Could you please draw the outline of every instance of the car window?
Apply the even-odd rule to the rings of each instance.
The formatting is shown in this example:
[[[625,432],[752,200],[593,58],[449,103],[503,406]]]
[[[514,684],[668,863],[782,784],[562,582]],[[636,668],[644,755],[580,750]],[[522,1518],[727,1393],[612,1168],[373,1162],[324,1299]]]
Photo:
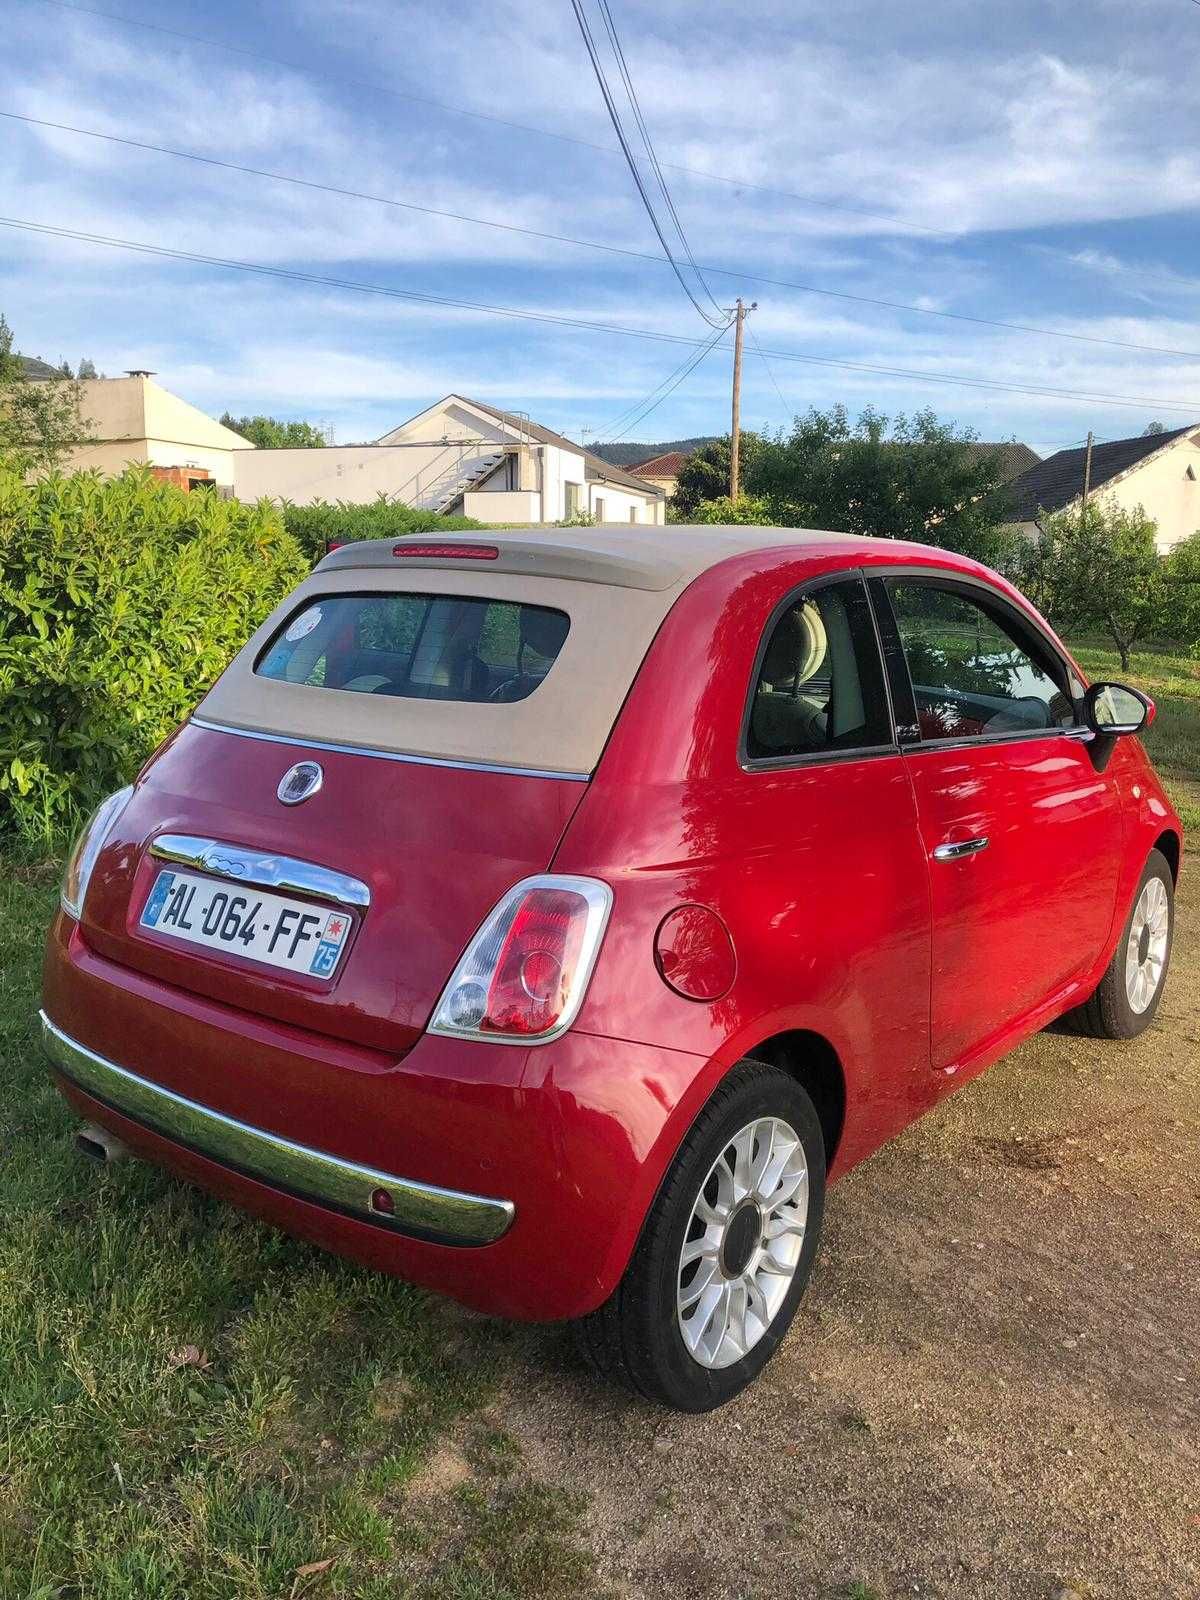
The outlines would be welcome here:
[[[1044,652],[999,602],[993,607],[946,585],[906,579],[888,580],[887,586],[916,702],[921,741],[1004,735],[1073,726],[1076,718],[1065,670],[1046,646]]]
[[[320,597],[290,618],[267,647],[255,670],[262,677],[329,689],[385,696],[477,702],[516,702],[532,694],[551,670],[571,625],[565,613],[546,607],[457,595],[390,593]]]
[[[882,669],[868,604],[861,582],[856,578],[825,585],[796,600],[775,622],[765,648],[752,697],[747,736],[747,755],[752,759],[801,757],[836,751],[891,745],[892,737]]]

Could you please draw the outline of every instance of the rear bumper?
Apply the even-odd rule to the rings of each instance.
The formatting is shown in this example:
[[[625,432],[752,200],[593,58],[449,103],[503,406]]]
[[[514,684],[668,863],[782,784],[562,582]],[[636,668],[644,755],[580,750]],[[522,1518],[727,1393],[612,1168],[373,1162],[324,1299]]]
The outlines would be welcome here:
[[[574,1032],[535,1050],[425,1035],[399,1059],[284,1024],[159,981],[96,953],[73,920],[60,913],[50,929],[42,981],[55,1081],[80,1116],[108,1128],[139,1154],[300,1238],[496,1315],[533,1322],[580,1317],[604,1302],[620,1280],[663,1172],[697,1107],[707,1060],[697,1055]],[[378,1186],[394,1195],[393,1219],[372,1212],[369,1195]]]
[[[43,1047],[60,1076],[95,1100],[149,1130],[255,1180],[381,1228],[449,1246],[481,1246],[497,1241],[511,1226],[516,1211],[512,1202],[428,1185],[320,1151],[223,1114],[169,1090],[84,1047],[40,1012]],[[381,1191],[390,1198],[391,1210],[381,1210],[376,1201]]]

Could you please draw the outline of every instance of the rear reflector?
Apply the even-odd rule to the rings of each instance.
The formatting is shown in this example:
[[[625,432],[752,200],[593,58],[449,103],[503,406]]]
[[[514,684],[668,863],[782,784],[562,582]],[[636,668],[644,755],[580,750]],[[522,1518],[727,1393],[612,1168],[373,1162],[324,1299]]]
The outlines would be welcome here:
[[[392,553],[394,557],[448,559],[491,560],[499,559],[499,547],[480,545],[433,544],[419,544],[406,541],[394,546]]]
[[[564,1033],[577,1016],[598,953],[612,901],[610,887],[596,880],[547,874],[526,880],[510,891],[486,919],[461,960],[436,1007],[430,1027],[434,1033],[515,1043],[545,1042]]]

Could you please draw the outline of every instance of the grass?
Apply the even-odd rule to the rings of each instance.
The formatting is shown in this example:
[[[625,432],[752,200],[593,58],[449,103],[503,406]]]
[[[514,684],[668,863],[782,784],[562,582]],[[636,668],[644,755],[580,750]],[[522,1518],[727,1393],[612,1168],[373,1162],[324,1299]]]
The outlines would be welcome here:
[[[1188,829],[1200,828],[1200,661],[1171,651],[1168,647],[1146,646],[1132,653],[1130,673],[1123,673],[1117,653],[1100,639],[1083,639],[1071,642],[1072,652],[1091,679],[1126,680],[1155,698],[1157,712],[1155,722],[1143,737],[1148,751]]]
[[[517,1447],[481,1419],[481,1409],[502,1384],[515,1330],[472,1321],[404,1284],[338,1261],[276,1233],[139,1162],[96,1169],[72,1150],[73,1117],[49,1085],[33,1032],[43,931],[54,903],[56,873],[0,861],[0,1191],[0,1595],[9,1600],[299,1600],[301,1596],[515,1600],[580,1593],[585,1566],[572,1541],[575,1502],[526,1478]],[[420,1490],[428,1461],[451,1432],[469,1441],[462,1477],[433,1494]]]

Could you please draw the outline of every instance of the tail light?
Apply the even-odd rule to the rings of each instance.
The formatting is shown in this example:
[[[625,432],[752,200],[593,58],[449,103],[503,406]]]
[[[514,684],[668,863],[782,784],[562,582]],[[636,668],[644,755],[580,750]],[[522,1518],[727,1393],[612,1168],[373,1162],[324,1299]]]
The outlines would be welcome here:
[[[596,960],[612,904],[612,889],[596,879],[548,875],[526,879],[511,889],[485,920],[458,964],[434,1012],[429,1031],[440,1034],[512,1043],[548,1042],[568,1030],[578,1013]]]
[[[422,543],[406,540],[393,547],[392,556],[419,559],[450,559],[495,560],[499,558],[499,548],[494,546],[446,543]]]
[[[83,905],[91,875],[108,833],[133,794],[133,787],[126,787],[104,800],[94,813],[77,838],[69,855],[60,893],[60,903],[63,910],[77,921],[81,918]]]

